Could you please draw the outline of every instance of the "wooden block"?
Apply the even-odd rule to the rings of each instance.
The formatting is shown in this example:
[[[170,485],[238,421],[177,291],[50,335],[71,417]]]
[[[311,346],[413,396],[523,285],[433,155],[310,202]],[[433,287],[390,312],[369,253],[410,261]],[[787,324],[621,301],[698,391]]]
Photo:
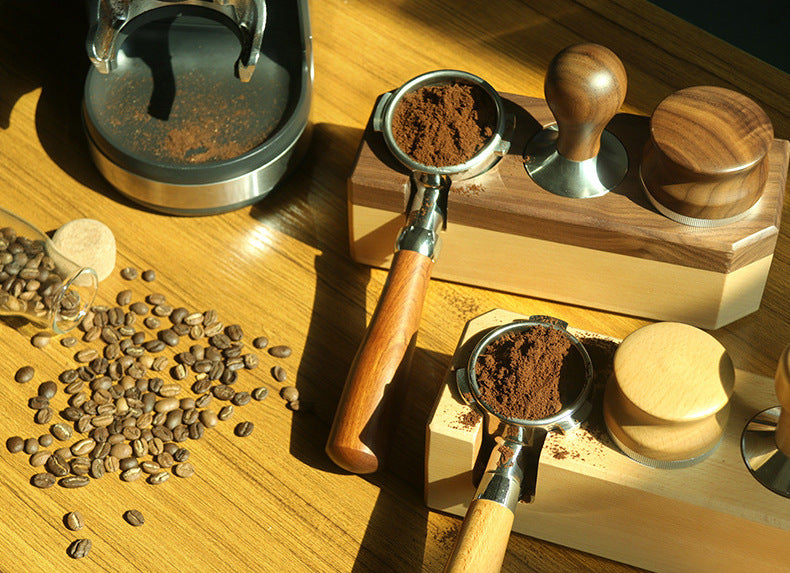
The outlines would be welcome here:
[[[737,369],[729,419],[721,442],[708,458],[694,466],[678,469],[653,469],[635,462],[616,449],[606,433],[600,413],[603,383],[596,378],[591,418],[570,435],[549,434],[542,453],[534,503],[518,505],[512,530],[654,571],[784,571],[790,561],[790,501],[769,491],[755,480],[744,465],[740,452],[740,433],[753,414],[777,404],[773,380]],[[497,309],[468,322],[427,426],[426,477],[426,504],[433,509],[463,516],[475,490],[473,475],[478,458],[487,459],[486,442],[481,422],[470,423],[470,409],[458,398],[454,384],[455,368],[465,365],[476,339],[486,330],[524,316]],[[591,337],[616,346],[618,340],[572,328],[568,329],[584,341]]]
[[[536,186],[524,169],[522,153],[531,136],[554,121],[544,100],[502,93],[507,110],[516,120],[509,153],[490,171],[472,179],[454,183],[448,197],[448,219],[433,277],[649,318],[683,322],[704,328],[718,328],[759,309],[778,234],[790,149],[790,142],[775,139],[769,153],[769,175],[762,197],[746,218],[720,227],[696,228],[677,223],[658,213],[645,196],[639,177],[639,164],[648,133],[648,117],[618,113],[607,128],[624,143],[629,156],[629,170],[623,183],[607,195],[585,199],[572,199],[555,195]],[[387,268],[392,258],[394,241],[404,221],[410,194],[409,174],[389,153],[380,135],[368,125],[349,182],[348,196],[351,255],[357,262]]]

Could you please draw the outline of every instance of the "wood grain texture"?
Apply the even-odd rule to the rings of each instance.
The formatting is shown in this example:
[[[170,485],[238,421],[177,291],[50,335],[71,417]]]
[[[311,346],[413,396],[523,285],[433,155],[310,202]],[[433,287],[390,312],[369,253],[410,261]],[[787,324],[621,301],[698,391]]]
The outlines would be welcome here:
[[[500,571],[503,562],[514,517],[513,511],[504,506],[491,500],[477,499],[471,502],[452,552],[444,569],[444,573],[496,573]]]
[[[674,213],[699,219],[724,219],[742,214],[758,201],[762,194],[769,171],[766,159],[773,137],[773,129],[769,118],[759,106],[743,94],[715,86],[697,86],[677,91],[665,99],[651,116],[650,135],[641,166],[641,173],[647,188],[655,200]]]
[[[397,416],[407,380],[433,263],[431,258],[413,251],[400,250],[395,253],[388,277],[364,338],[351,366],[335,415],[326,449],[331,459],[342,468],[355,473],[365,474],[374,472],[381,468],[388,448],[390,436],[394,433],[393,423]]]
[[[310,3],[316,73],[312,115],[314,132],[310,150],[297,171],[274,194],[258,204],[216,217],[179,218],[153,213],[127,201],[102,180],[90,160],[82,131],[79,108],[87,65],[85,3],[81,0],[0,1],[0,202],[48,232],[79,216],[108,223],[119,247],[116,271],[100,285],[99,302],[112,305],[116,291],[132,286],[136,296],[146,293],[142,282],[125,283],[116,272],[127,265],[157,270],[156,286],[174,303],[201,310],[215,308],[224,321],[240,323],[247,339],[260,334],[293,347],[293,355],[279,363],[261,351],[261,365],[236,383],[246,391],[263,384],[272,390],[266,402],[245,406],[201,440],[187,442],[197,475],[157,486],[106,479],[81,490],[36,490],[27,483],[32,470],[23,456],[0,452],[0,498],[5,514],[0,530],[0,570],[10,572],[90,571],[170,573],[174,571],[328,572],[341,573],[440,571],[446,562],[462,518],[427,508],[424,499],[425,423],[460,334],[469,319],[491,308],[557,316],[583,329],[624,337],[647,320],[447,281],[431,281],[415,351],[406,404],[392,439],[389,469],[364,478],[339,472],[324,453],[330,425],[349,369],[388,273],[354,262],[349,253],[347,182],[375,98],[430,69],[456,68],[479,74],[502,92],[541,98],[547,64],[563,47],[584,41],[605,45],[621,57],[630,78],[623,113],[647,116],[668,93],[696,84],[718,85],[746,93],[768,113],[779,139],[790,137],[790,77],[667,14],[645,0],[501,0],[497,2],[434,0],[325,0]],[[786,295],[790,266],[790,230],[781,227],[761,309],[713,334],[727,347],[737,367],[773,378],[777,358],[790,339],[790,314]],[[56,342],[43,350],[31,346],[28,332],[4,321],[0,326],[0,376],[4,384],[0,436],[40,434],[26,405],[36,388],[11,381],[20,365],[36,365],[36,382],[54,378],[74,358]],[[512,534],[503,564],[504,573],[573,571],[630,572],[636,568],[528,535]],[[62,515],[80,509],[88,524],[81,535],[93,539],[93,551],[82,561],[69,560],[64,551],[74,536],[61,525]],[[291,412],[276,394],[283,385],[271,377],[270,368],[281,363],[307,407]],[[147,524],[132,529],[120,517],[130,507],[143,511]],[[256,431],[244,440],[232,436],[234,422],[254,421]],[[563,490],[556,493],[568,514],[578,510],[578,500]],[[629,531],[609,530],[612,545],[632,545]],[[653,524],[653,531],[668,531],[676,524],[668,517]],[[389,212],[397,217],[406,210],[402,194],[388,198],[403,205]],[[398,227],[386,238],[389,254]],[[660,248],[647,240],[645,251]]]
[[[563,156],[574,161],[585,161],[598,155],[603,130],[619,110],[625,99],[627,87],[626,71],[620,59],[607,47],[595,44],[576,44],[561,51],[550,63],[547,71],[544,90],[547,103],[553,114],[558,127],[557,150]]]

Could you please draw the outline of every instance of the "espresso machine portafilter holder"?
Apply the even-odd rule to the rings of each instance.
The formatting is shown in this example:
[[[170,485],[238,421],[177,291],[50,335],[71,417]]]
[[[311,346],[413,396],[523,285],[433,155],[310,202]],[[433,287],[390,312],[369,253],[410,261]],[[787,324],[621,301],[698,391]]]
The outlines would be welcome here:
[[[151,209],[177,215],[208,215],[236,209],[264,198],[291,172],[307,150],[311,133],[310,116],[313,76],[312,40],[307,0],[267,3],[263,0],[88,0],[89,30],[85,45],[91,62],[84,89],[83,120],[92,159],[105,179],[123,195]]]

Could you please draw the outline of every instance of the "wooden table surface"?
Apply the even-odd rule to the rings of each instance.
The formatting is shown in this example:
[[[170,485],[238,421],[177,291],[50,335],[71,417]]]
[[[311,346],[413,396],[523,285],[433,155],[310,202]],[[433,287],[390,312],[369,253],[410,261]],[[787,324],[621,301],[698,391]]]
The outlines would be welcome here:
[[[187,441],[196,475],[154,486],[142,482],[126,483],[111,475],[78,490],[33,488],[28,482],[33,471],[23,454],[0,453],[0,571],[277,571],[402,572],[442,570],[461,520],[426,509],[423,500],[425,421],[465,322],[492,308],[557,316],[582,329],[623,338],[646,320],[438,281],[429,288],[412,371],[407,410],[402,415],[388,469],[366,478],[341,472],[324,455],[324,444],[345,377],[387,274],[355,263],[349,257],[345,183],[375,97],[420,73],[438,68],[459,68],[480,75],[500,91],[541,97],[544,72],[550,59],[565,46],[584,40],[605,44],[622,58],[630,80],[624,111],[648,115],[660,100],[679,88],[702,84],[725,86],[746,93],[766,110],[779,138],[790,138],[790,77],[640,0],[503,0],[491,1],[413,0],[323,0],[311,3],[315,73],[312,145],[303,163],[276,193],[253,206],[218,216],[183,219],[147,211],[118,195],[97,172],[88,155],[80,118],[81,90],[88,64],[83,45],[87,26],[82,1],[4,0],[0,5],[0,203],[48,232],[79,216],[97,219],[112,227],[118,244],[117,272],[101,283],[97,302],[112,304],[117,291],[130,285],[137,299],[157,289],[173,304],[196,310],[216,309],[224,324],[241,324],[248,341],[259,334],[294,348],[291,357],[277,360],[261,350],[259,369],[242,372],[237,388],[270,387],[269,399],[238,408],[234,418],[207,432],[201,441]],[[790,272],[790,226],[781,231],[761,310],[713,333],[729,350],[737,367],[771,377],[782,348],[790,341],[790,309],[785,300]],[[35,425],[26,403],[39,383],[74,365],[71,352],[56,342],[41,350],[30,345],[30,328],[6,321],[0,323],[0,376],[6,388],[0,419],[0,436],[38,436],[45,428]],[[631,571],[629,566],[515,534],[509,543],[503,571]],[[282,364],[309,407],[296,413],[286,408],[269,368]],[[126,266],[157,271],[155,283],[124,282],[118,271]],[[77,537],[91,538],[94,547],[87,558],[75,562],[65,549]],[[62,526],[64,513],[78,509],[88,525],[78,535]],[[14,383],[14,371],[26,363],[37,368],[33,383]],[[126,509],[140,509],[146,525],[134,529],[120,518]],[[253,421],[257,429],[247,438],[234,437],[233,426],[243,420]]]

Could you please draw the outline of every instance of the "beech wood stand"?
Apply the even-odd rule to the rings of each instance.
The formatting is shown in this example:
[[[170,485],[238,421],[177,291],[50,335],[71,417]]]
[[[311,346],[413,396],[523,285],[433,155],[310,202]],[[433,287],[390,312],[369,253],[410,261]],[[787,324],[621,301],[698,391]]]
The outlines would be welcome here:
[[[622,454],[608,437],[600,413],[600,400],[604,384],[596,379],[591,417],[577,431],[568,434],[550,433],[545,443],[539,465],[535,502],[518,504],[512,531],[518,532],[658,572],[742,571],[782,571],[790,564],[790,500],[769,491],[754,479],[742,461],[739,436],[748,420],[759,411],[777,405],[773,380],[738,370],[729,419],[721,443],[705,461],[683,469],[656,469],[641,465]],[[432,509],[463,516],[475,492],[474,469],[480,459],[489,459],[482,422],[469,422],[470,407],[461,401],[455,388],[455,368],[465,366],[475,342],[486,330],[525,316],[496,309],[467,323],[427,426],[425,503]],[[608,340],[615,348],[618,340],[572,328],[568,329],[583,340],[588,337]]]
[[[761,198],[744,220],[712,228],[689,227],[659,214],[644,195],[639,173],[642,150],[648,138],[649,117],[618,113],[607,127],[626,146],[630,164],[624,181],[614,190],[600,197],[573,199],[555,195],[537,186],[525,171],[522,154],[531,137],[554,120],[544,99],[502,93],[507,111],[515,120],[509,153],[486,173],[452,185],[448,198],[447,223],[433,277],[659,320],[683,322],[712,330],[758,310],[777,239],[790,151],[790,141],[775,140],[769,154],[769,175]],[[380,135],[368,123],[348,185],[349,220],[351,255],[355,261],[378,267],[390,266],[394,242],[404,222],[410,196],[410,173],[391,156]]]

